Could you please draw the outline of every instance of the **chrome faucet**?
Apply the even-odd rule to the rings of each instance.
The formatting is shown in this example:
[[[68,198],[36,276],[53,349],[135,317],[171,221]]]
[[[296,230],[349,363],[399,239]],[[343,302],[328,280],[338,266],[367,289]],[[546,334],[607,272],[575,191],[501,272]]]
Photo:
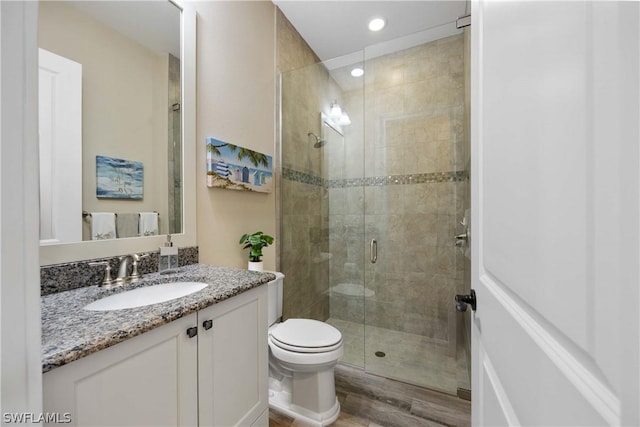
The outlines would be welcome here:
[[[128,264],[129,259],[135,262],[135,259],[133,255],[125,255],[119,258],[120,263],[117,276],[114,282],[116,286],[121,285],[125,285],[130,281],[130,277],[128,274]]]
[[[149,256],[149,254],[141,255],[135,254],[120,256],[120,263],[117,276],[114,282],[116,286],[121,285],[125,285],[132,282],[136,282],[142,279],[142,274],[138,270],[138,264],[140,260]],[[129,259],[133,262],[131,262],[132,267],[130,276],[128,273]]]

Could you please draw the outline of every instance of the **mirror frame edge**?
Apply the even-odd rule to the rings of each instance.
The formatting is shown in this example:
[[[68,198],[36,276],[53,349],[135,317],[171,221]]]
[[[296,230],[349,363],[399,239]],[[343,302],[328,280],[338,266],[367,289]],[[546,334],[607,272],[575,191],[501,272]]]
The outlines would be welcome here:
[[[172,240],[177,247],[197,246],[196,221],[196,167],[185,167],[185,165],[196,165],[196,12],[194,6],[184,0],[168,0],[181,10],[181,45],[182,53],[181,64],[183,125],[182,126],[183,154],[183,198],[182,202],[183,216],[183,233],[172,235]],[[133,253],[156,251],[166,240],[165,235],[95,241],[86,241],[74,243],[40,246],[40,266],[114,256]]]

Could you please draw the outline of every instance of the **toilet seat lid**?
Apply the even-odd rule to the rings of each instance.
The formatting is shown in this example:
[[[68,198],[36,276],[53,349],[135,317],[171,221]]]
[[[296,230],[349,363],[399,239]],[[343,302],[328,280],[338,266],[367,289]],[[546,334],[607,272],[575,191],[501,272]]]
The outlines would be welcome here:
[[[300,352],[306,349],[320,351],[326,351],[342,342],[342,336],[339,330],[332,326],[320,321],[309,319],[288,319],[272,330],[270,334],[275,341],[276,346],[279,343],[284,344],[283,348],[290,347],[298,348]]]

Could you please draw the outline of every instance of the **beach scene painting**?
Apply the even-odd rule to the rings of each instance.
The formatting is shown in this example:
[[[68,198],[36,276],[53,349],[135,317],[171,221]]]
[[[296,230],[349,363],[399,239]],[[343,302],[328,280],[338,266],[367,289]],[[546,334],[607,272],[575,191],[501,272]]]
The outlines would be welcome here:
[[[273,186],[273,167],[272,156],[267,155],[220,140],[208,136],[205,141],[207,153],[207,186],[228,189],[266,193],[271,193]]]
[[[101,198],[124,199],[134,199],[138,200],[143,199],[143,163],[141,162],[121,159],[98,155],[96,157],[96,197]]]

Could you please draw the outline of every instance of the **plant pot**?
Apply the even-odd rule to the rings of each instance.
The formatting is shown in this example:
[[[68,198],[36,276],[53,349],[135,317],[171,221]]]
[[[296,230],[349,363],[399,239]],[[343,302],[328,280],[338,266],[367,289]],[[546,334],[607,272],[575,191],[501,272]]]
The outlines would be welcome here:
[[[263,270],[263,261],[257,262],[248,261],[248,270],[253,271],[258,271],[262,272]]]

